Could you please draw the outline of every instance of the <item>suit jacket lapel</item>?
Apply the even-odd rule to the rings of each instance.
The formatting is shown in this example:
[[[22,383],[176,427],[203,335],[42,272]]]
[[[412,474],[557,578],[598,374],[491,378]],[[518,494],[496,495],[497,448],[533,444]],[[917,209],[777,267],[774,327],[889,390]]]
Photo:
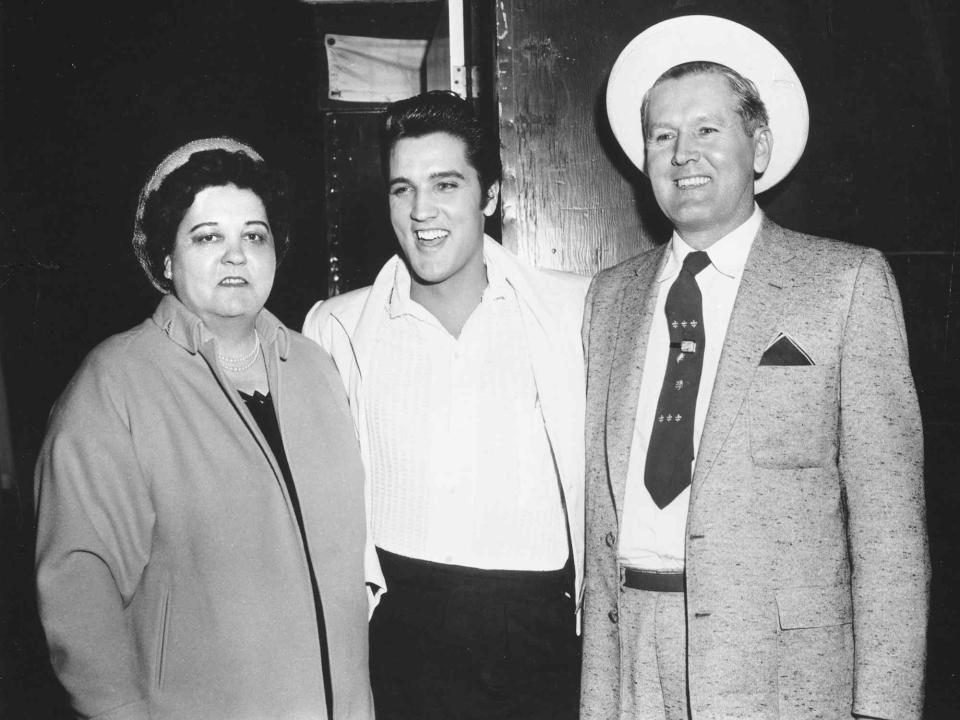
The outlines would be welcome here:
[[[636,276],[625,282],[620,301],[619,323],[612,362],[607,395],[607,459],[612,494],[619,524],[621,518],[626,476],[635,427],[637,408],[647,345],[658,289],[656,278],[667,256],[669,243],[657,252],[651,252],[636,270]]]
[[[783,238],[783,230],[771,221],[765,220],[749,254],[727,331],[697,456],[691,491],[691,503],[707,478],[721,448],[729,434],[740,411],[764,350],[778,328],[785,295],[785,265],[793,254]]]

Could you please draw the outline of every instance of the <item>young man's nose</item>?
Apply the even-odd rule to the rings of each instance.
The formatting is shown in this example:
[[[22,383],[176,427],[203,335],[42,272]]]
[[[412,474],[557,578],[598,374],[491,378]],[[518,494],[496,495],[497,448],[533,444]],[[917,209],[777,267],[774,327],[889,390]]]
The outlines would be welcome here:
[[[436,215],[436,203],[430,193],[424,192],[417,192],[414,196],[411,208],[411,218],[415,220],[424,220],[432,218]]]

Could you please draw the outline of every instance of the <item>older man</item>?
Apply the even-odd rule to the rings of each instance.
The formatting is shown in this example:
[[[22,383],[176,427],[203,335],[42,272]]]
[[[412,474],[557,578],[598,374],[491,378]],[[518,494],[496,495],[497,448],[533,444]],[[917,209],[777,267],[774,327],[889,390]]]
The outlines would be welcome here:
[[[587,281],[583,277],[529,268],[483,233],[484,221],[497,207],[500,173],[499,145],[468,102],[447,93],[429,93],[395,103],[387,112],[383,142],[391,219],[401,252],[387,263],[371,286],[322,302],[308,314],[303,332],[331,351],[348,389],[368,475],[372,532],[387,589],[371,621],[371,680],[378,719],[576,719],[579,707],[579,645],[575,612],[582,578],[584,369],[579,330]]]
[[[659,206],[675,227],[671,242],[597,275],[588,296],[583,330],[588,364],[587,435],[587,517],[582,718],[610,718],[919,718],[922,708],[929,567],[924,516],[921,428],[898,292],[889,268],[880,252],[785,230],[764,216],[753,198],[789,173],[805,145],[808,115],[804,92],[790,65],[772,45],[745,27],[715,17],[691,16],[656,24],[629,43],[612,70],[606,99],[612,129],[631,160],[647,174]]]

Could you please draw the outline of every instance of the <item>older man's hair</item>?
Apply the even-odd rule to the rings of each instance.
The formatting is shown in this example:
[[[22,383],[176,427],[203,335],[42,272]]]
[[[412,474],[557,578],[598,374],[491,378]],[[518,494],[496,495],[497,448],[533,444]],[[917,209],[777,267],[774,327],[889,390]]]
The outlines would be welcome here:
[[[698,74],[715,74],[723,76],[737,99],[735,110],[740,117],[745,133],[751,138],[756,130],[768,126],[769,118],[767,110],[754,83],[734,70],[722,64],[710,61],[693,61],[676,65],[664,72],[644,95],[641,107],[641,118],[644,135],[648,135],[648,111],[650,92],[664,82]]]

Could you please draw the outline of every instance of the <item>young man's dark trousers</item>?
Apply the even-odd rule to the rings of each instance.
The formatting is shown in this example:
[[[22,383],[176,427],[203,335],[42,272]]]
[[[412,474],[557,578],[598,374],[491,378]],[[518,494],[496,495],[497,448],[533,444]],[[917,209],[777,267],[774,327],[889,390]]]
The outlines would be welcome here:
[[[576,633],[572,565],[550,572],[486,570],[421,561],[378,550],[388,590],[374,613],[370,627],[371,680],[378,720],[576,720],[579,710],[580,666],[580,640]]]

